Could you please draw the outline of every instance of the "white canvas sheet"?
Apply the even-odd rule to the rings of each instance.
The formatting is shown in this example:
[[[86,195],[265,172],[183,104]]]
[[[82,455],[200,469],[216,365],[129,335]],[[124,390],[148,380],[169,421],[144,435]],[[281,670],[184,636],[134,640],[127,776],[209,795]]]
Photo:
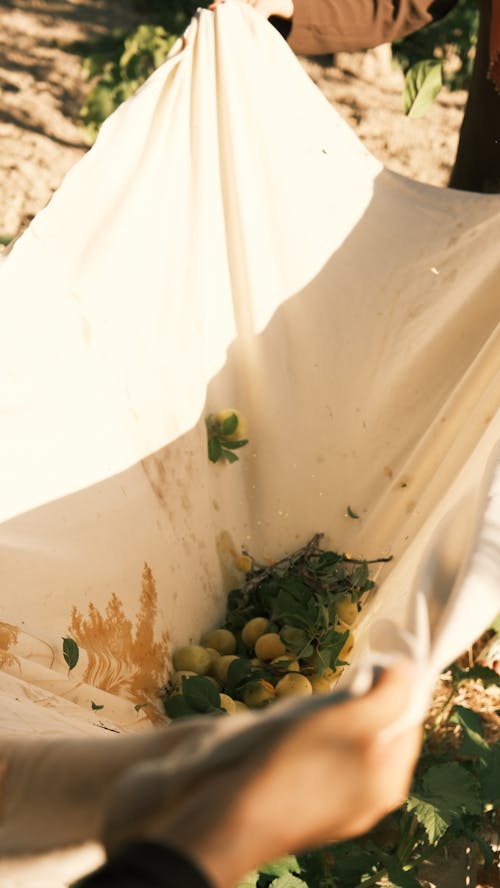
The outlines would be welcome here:
[[[233,1],[213,12],[201,11],[169,60],[107,121],[95,146],[69,174],[51,202],[0,264],[0,564],[3,608],[0,629],[0,699],[5,750],[19,737],[94,735],[107,744],[156,720],[154,704],[136,711],[136,703],[153,702],[168,673],[170,652],[222,618],[227,591],[242,581],[233,561],[243,545],[261,560],[278,558],[323,530],[327,546],[369,558],[393,553],[394,559],[376,576],[381,586],[358,635],[357,654],[367,663],[369,635],[378,660],[409,643],[422,659],[421,709],[437,671],[472,642],[499,610],[497,443],[500,433],[500,199],[425,187],[388,171],[369,155],[307,77],[279,35],[250,8]],[[236,407],[247,417],[249,443],[234,466],[208,462],[204,416],[225,407]],[[8,863],[0,873],[4,885],[43,885],[40,862],[35,876]],[[70,675],[63,657],[62,637],[77,641],[81,657]],[[453,511],[456,533],[444,534],[440,522]],[[49,885],[59,884],[53,857]],[[361,516],[357,521],[345,515],[348,504]],[[403,633],[418,627],[418,644]],[[431,601],[431,634],[428,639],[427,601]]]

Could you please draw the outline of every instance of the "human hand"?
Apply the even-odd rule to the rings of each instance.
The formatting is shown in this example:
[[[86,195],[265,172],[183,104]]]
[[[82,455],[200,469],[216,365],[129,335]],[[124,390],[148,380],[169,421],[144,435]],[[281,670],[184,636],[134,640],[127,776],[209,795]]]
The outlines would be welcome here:
[[[282,18],[289,19],[293,16],[294,8],[292,0],[241,0],[251,6],[266,18],[275,15]],[[222,5],[227,0],[215,0],[208,8],[213,11],[218,6]]]
[[[231,888],[244,873],[286,853],[352,837],[365,831],[406,799],[422,733],[417,727],[384,742],[381,733],[404,713],[408,702],[411,672],[401,664],[383,674],[376,687],[365,696],[322,708],[305,716],[300,706],[289,705],[278,714],[278,705],[265,714],[220,719],[220,736],[212,751],[202,749],[199,757],[193,747],[175,763],[166,759],[134,769],[115,787],[104,832],[104,842],[111,853],[128,841],[143,840],[161,842],[179,849],[210,877],[216,888]]]

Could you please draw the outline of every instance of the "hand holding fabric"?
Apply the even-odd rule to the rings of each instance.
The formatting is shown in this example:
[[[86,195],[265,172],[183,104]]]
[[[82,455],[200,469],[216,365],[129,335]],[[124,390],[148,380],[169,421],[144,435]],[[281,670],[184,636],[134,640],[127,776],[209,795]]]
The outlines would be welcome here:
[[[411,674],[403,664],[384,673],[375,687],[366,696],[308,708],[302,703],[283,704],[263,714],[219,719],[218,730],[201,741],[200,749],[191,748],[189,756],[179,747],[178,754],[134,768],[116,784],[103,831],[108,852],[115,854],[126,843],[136,841],[162,842],[181,851],[209,876],[216,888],[230,888],[241,876],[263,863],[290,852],[348,838],[364,832],[405,799],[421,741],[418,727],[384,740],[382,731],[399,720],[408,703]]]
[[[281,18],[290,19],[294,11],[294,5],[292,0],[241,0],[251,6],[266,18],[273,16],[277,16]],[[227,1],[225,0],[215,0],[208,8],[213,11],[218,6]]]

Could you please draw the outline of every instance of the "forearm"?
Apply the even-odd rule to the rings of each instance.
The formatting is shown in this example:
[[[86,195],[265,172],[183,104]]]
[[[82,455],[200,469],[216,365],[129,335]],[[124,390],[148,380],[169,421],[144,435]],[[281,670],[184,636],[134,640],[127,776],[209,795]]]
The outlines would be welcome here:
[[[178,746],[206,729],[202,721],[199,725],[182,725],[133,736],[97,738],[0,738],[0,754],[1,766],[0,795],[2,806],[0,821],[0,854],[8,856],[38,853],[99,838],[103,814],[115,782],[123,773],[136,764],[169,754]]]
[[[294,53],[311,55],[341,51],[356,51],[400,39],[449,12],[457,0],[294,0],[294,12],[287,40]]]

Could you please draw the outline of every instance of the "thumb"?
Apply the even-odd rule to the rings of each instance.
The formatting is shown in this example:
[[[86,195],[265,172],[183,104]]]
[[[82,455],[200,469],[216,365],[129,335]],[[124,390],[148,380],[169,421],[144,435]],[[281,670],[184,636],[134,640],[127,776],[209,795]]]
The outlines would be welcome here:
[[[363,709],[363,733],[370,737],[388,727],[403,716],[411,704],[414,687],[417,681],[418,675],[415,664],[410,660],[405,658],[397,661],[394,665],[384,670],[374,686],[367,695],[352,702],[353,705],[362,703]]]

